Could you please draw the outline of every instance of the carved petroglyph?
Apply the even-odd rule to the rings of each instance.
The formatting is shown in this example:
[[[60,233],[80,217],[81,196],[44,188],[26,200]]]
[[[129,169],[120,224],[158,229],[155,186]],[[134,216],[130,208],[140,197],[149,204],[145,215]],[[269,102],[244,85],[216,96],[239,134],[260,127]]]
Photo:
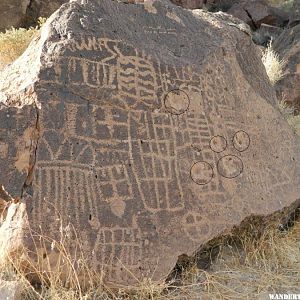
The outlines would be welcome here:
[[[240,175],[243,171],[243,164],[242,160],[238,157],[233,155],[226,155],[219,160],[217,164],[217,168],[220,175],[226,178],[230,178],[228,179],[234,178]]]
[[[115,228],[100,229],[97,235],[95,243],[95,249],[101,249],[95,255],[96,261],[94,262],[102,268],[106,268],[112,279],[115,275],[115,273],[120,273],[120,267],[123,268],[130,267],[130,270],[135,271],[133,270],[138,269],[141,264],[142,254],[141,231],[137,228],[131,228],[113,227]],[[121,276],[121,274],[117,274],[117,276]]]
[[[65,77],[71,90],[75,89],[79,93],[82,86],[92,89],[100,88],[113,95],[111,99],[119,102],[113,102],[103,96],[101,105],[92,97],[88,103],[84,101],[77,103],[66,101],[63,109],[57,110],[60,104],[53,101],[52,105],[64,128],[64,132],[58,133],[55,129],[58,123],[54,120],[41,118],[42,122],[50,125],[45,129],[39,144],[36,181],[39,203],[35,211],[38,220],[49,202],[55,202],[59,210],[66,215],[72,215],[78,224],[82,222],[81,210],[87,212],[86,221],[97,237],[93,249],[98,262],[112,273],[118,274],[120,265],[129,266],[131,271],[138,267],[147,247],[142,248],[139,224],[134,229],[120,226],[134,223],[135,213],[132,209],[135,205],[152,214],[162,212],[179,213],[185,210],[184,189],[190,184],[197,184],[209,201],[224,202],[222,177],[231,178],[239,176],[239,167],[216,155],[227,150],[228,144],[226,137],[215,135],[208,109],[201,102],[191,105],[191,97],[201,98],[201,92],[197,85],[199,78],[190,68],[178,68],[171,66],[162,66],[155,58],[140,52],[133,47],[116,40],[89,38],[83,38],[70,48],[72,55],[68,57],[66,70],[56,68],[56,81],[61,82],[60,76]],[[184,219],[183,226],[190,240],[198,241],[209,232],[209,228],[200,214],[188,214]],[[79,56],[80,51],[94,51],[99,50],[97,58]],[[240,150],[245,143],[245,137],[237,133],[231,141],[237,143],[241,140]],[[67,199],[66,203],[61,199]]]
[[[298,147],[293,134],[270,103],[275,103],[275,97],[248,37],[226,25],[227,19],[202,12],[198,17],[163,0],[149,5],[128,5],[108,0],[74,1],[63,6],[43,28],[40,39],[31,44],[24,57],[5,70],[0,81],[0,94],[4,92],[6,104],[29,103],[20,110],[0,109],[0,183],[14,199],[23,194],[31,232],[46,233],[50,238],[59,239],[61,230],[71,223],[82,242],[83,254],[92,270],[102,272],[111,283],[131,286],[150,276],[156,282],[166,277],[182,253],[192,255],[206,242],[228,232],[247,217],[258,214],[269,215],[291,206],[299,196]],[[39,131],[37,145],[16,144],[29,127]],[[33,180],[32,184],[27,180],[26,163],[29,156],[22,158],[20,150],[30,148]],[[30,80],[31,90],[10,88],[16,86],[27,87]],[[250,69],[245,57],[257,62]],[[74,241],[70,238],[70,252],[76,251]],[[34,243],[26,240],[29,250],[34,250]],[[30,105],[35,101],[40,104],[39,109]],[[28,68],[23,60],[37,67]],[[237,45],[248,44],[245,49]]]
[[[236,126],[233,118],[236,112],[226,103],[214,104],[217,108],[211,106],[211,101],[203,102],[201,90],[197,85],[201,79],[188,67],[177,68],[170,65],[163,66],[155,58],[140,52],[131,46],[115,40],[91,38],[83,38],[70,47],[71,56],[67,56],[65,70],[56,67],[56,82],[62,82],[60,77],[65,77],[68,87],[78,93],[83,86],[93,90],[103,89],[105,92],[100,101],[88,95],[82,95],[92,100],[77,102],[65,101],[63,109],[58,109],[61,103],[52,101],[52,108],[56,111],[64,131],[59,133],[56,129],[58,122],[48,117],[45,121],[41,116],[41,122],[49,124],[45,129],[39,145],[36,173],[37,197],[40,203],[35,210],[37,221],[41,216],[48,202],[55,202],[59,211],[66,215],[71,215],[78,224],[82,222],[82,211],[87,212],[86,221],[97,237],[94,247],[91,251],[95,251],[98,261],[109,269],[109,273],[118,272],[117,264],[137,268],[147,248],[142,248],[139,224],[135,229],[127,228],[128,224],[132,224],[136,214],[133,207],[138,206],[141,210],[153,214],[164,212],[171,214],[181,213],[186,210],[185,188],[192,184],[201,188],[202,197],[208,202],[221,203],[225,201],[224,190],[228,188],[228,183],[223,183],[224,179],[233,179],[243,172],[243,164],[242,159],[227,152],[236,149],[239,153],[248,149],[247,136],[237,129],[233,135],[231,130],[223,136],[216,134],[211,114],[215,108],[220,113],[227,113],[226,117]],[[199,241],[211,230],[201,215],[190,213],[184,217],[183,226],[188,237],[194,241]],[[92,54],[89,58],[78,55],[81,51],[96,51],[100,54],[95,58]],[[126,230],[139,238],[124,243]],[[111,99],[105,99],[105,93],[110,93]],[[66,203],[61,199],[67,199]]]
[[[72,199],[74,207],[81,207],[83,199],[87,199],[85,205],[88,211],[94,212],[99,217],[98,213],[94,209],[98,207],[99,200],[105,201],[111,209],[112,213],[119,217],[123,216],[127,200],[132,198],[132,190],[126,169],[124,165],[118,165],[107,167],[97,167],[92,169],[84,164],[75,164],[75,162],[60,161],[38,162],[36,180],[39,187],[39,198],[49,201],[53,200],[53,196],[60,202],[61,208],[61,212],[65,210],[63,206],[63,199]]]
[[[169,92],[166,96],[164,101],[165,107],[169,113],[173,114],[178,115],[182,114],[188,110],[190,102],[190,100],[188,96],[184,91],[178,90],[174,90]]]
[[[213,169],[209,163],[205,162],[197,162],[192,166],[190,174],[193,181],[199,185],[204,185],[208,183],[212,180],[214,173],[213,174]]]
[[[0,142],[0,158],[2,159],[6,159],[8,154],[8,144],[3,142]]]
[[[236,150],[242,152],[246,150],[247,150],[250,145],[250,138],[248,134],[244,131],[240,131],[236,132],[233,138],[233,144]]]
[[[187,214],[183,217],[183,227],[189,238],[194,241],[199,241],[204,236],[208,233],[209,229],[209,224],[208,226],[207,221],[201,214],[192,212]]]
[[[157,14],[157,10],[153,4],[155,2],[152,0],[148,0],[144,1],[143,5],[145,10],[146,10],[150,13],[155,14]]]
[[[226,148],[227,146],[227,142],[225,138],[221,136],[214,136],[210,141],[210,147],[212,150],[213,151],[217,153],[223,152]]]
[[[243,173],[244,167],[242,159],[235,155],[229,154],[221,157],[217,160],[216,165],[216,170],[220,176],[228,179],[232,179],[237,177]],[[208,162],[203,161],[197,162],[191,167],[190,175],[193,181],[199,185],[204,185],[209,183],[213,179],[214,175],[214,167]],[[237,151],[241,152],[245,151],[249,148],[250,144],[250,138],[248,134],[244,131],[240,130],[235,133],[232,139],[232,145]],[[209,142],[209,146],[212,151],[216,153],[220,153],[226,150],[228,143],[225,137],[218,135],[212,137]],[[195,147],[197,146],[192,145],[193,149],[197,151],[202,149]]]

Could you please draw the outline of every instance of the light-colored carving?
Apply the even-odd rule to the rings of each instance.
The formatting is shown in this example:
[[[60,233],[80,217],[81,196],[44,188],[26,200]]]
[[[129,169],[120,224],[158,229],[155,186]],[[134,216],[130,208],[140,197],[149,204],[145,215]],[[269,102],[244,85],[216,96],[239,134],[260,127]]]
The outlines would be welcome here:
[[[0,142],[0,158],[2,159],[6,159],[8,154],[8,144],[3,142]]]
[[[228,179],[234,178],[240,175],[243,171],[243,164],[242,160],[238,157],[233,155],[226,155],[219,160],[217,164],[217,168],[220,175],[226,178],[230,178]]]

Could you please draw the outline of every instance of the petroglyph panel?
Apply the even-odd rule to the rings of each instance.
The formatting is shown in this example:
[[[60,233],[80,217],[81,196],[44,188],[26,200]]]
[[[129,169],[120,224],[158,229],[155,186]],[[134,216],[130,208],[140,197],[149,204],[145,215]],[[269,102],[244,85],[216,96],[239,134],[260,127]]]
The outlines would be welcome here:
[[[106,270],[109,275],[109,277],[114,279],[115,275],[121,278],[125,275],[119,270],[129,267],[131,271],[136,272],[141,265],[142,253],[141,233],[140,229],[136,228],[128,228],[117,227],[113,228],[105,229],[100,229],[98,233],[95,242],[95,248],[100,250],[95,255],[95,263]]]
[[[0,111],[0,184],[13,196],[26,195],[26,206],[30,228],[35,232],[41,230],[51,237],[58,238],[62,227],[72,224],[83,244],[84,253],[93,269],[106,271],[104,276],[112,282],[130,285],[149,277],[159,281],[166,276],[182,253],[192,255],[204,243],[226,232],[250,215],[261,214],[267,215],[290,206],[300,194],[300,171],[295,162],[299,159],[299,143],[286,123],[270,104],[276,100],[249,36],[224,22],[227,17],[180,9],[167,2],[153,1],[151,12],[142,4],[130,5],[109,0],[73,1],[63,7],[44,28],[41,37],[32,44],[25,57],[13,65],[13,71],[4,74],[6,86],[0,89],[0,98],[14,105],[34,103],[37,107],[29,106],[7,113],[6,109]],[[258,63],[249,69],[241,58],[251,56]],[[257,84],[253,84],[251,77],[261,75]],[[29,60],[31,69],[21,64]],[[19,74],[30,74],[23,80]],[[267,101],[260,96],[267,95]]]
[[[41,122],[49,125],[44,131],[39,143],[35,185],[39,193],[35,195],[37,203],[33,213],[38,221],[43,224],[42,212],[50,208],[47,202],[55,203],[58,210],[69,216],[77,224],[86,223],[95,242],[91,248],[98,265],[108,270],[108,278],[118,278],[122,282],[121,265],[127,266],[131,271],[140,272],[141,262],[151,251],[141,240],[146,240],[143,226],[135,219],[140,213],[148,215],[164,214],[184,216],[182,220],[183,229],[190,241],[198,241],[223,225],[219,224],[212,228],[201,214],[189,212],[191,207],[198,206],[199,201],[192,190],[199,189],[196,193],[202,193],[201,203],[210,202],[222,206],[225,201],[228,186],[224,179],[233,181],[241,175],[243,170],[242,157],[236,155],[235,151],[247,153],[249,147],[248,134],[244,131],[228,116],[226,125],[229,129],[224,136],[216,133],[221,131],[214,122],[218,106],[203,102],[201,90],[197,86],[201,77],[190,68],[162,65],[155,56],[146,55],[129,45],[116,40],[87,38],[83,38],[69,48],[70,54],[66,61],[66,65],[57,67],[55,81],[61,82],[61,77],[65,77],[70,90],[84,99],[76,102],[67,99],[61,109],[59,102],[53,103],[56,113],[51,116],[42,114]],[[82,86],[95,92],[99,88],[105,92],[96,97],[81,92]],[[222,103],[219,110],[227,109],[230,114],[237,116],[233,108]],[[89,58],[78,56],[79,51],[91,52]],[[135,237],[126,242],[126,232]],[[57,125],[64,129],[58,132]],[[105,96],[111,94],[111,100]],[[95,50],[99,55],[94,57]],[[68,199],[67,203],[62,199]]]

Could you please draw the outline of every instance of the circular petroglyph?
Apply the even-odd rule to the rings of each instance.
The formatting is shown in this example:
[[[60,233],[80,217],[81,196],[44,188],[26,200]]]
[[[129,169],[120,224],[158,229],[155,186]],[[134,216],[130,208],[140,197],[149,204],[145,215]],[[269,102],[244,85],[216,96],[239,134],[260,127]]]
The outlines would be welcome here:
[[[178,115],[182,114],[188,110],[190,102],[190,100],[188,96],[184,91],[177,89],[178,90],[173,90],[169,92],[166,96],[164,100],[164,103],[165,107],[169,113],[173,114]]]
[[[213,170],[212,166],[208,163],[203,161],[198,161],[200,162],[197,162],[191,167],[190,174],[191,177],[194,182],[199,185],[203,185],[207,184],[212,180],[213,176]]]
[[[244,131],[241,130],[241,131],[236,132],[233,138],[233,144],[236,150],[242,152],[246,150],[247,150],[250,144],[250,138],[248,134]]]
[[[234,178],[240,175],[243,171],[243,164],[242,160],[238,157],[233,155],[227,155],[218,160],[217,169],[220,175],[226,178]]]
[[[214,136],[210,141],[210,146],[211,150],[217,153],[223,152],[226,148],[227,146],[227,142],[225,138],[221,136]]]

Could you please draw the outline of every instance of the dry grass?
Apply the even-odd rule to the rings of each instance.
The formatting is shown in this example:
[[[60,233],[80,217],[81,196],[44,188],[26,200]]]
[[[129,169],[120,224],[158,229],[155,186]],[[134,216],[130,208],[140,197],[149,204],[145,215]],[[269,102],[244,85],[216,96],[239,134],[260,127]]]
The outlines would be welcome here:
[[[292,9],[294,2],[294,0],[268,0],[269,3],[273,6],[281,8],[285,10],[286,11],[290,11]]]
[[[13,28],[5,31],[4,33],[0,33],[0,70],[6,65],[12,62],[18,58],[25,50],[28,46],[32,39],[37,33],[46,20],[45,18],[39,18],[38,24],[34,29],[33,27],[28,29],[22,28],[17,29]]]
[[[262,61],[266,69],[267,74],[273,86],[277,81],[278,81],[283,78],[283,69],[285,65],[285,61],[280,59],[278,55],[272,48],[272,42],[270,42],[270,43],[264,52],[262,57]]]
[[[281,112],[289,124],[295,129],[296,133],[300,136],[300,115],[295,113],[295,109],[291,106],[290,105],[289,107],[285,101],[281,101],[279,104],[279,108]]]
[[[77,244],[76,255],[71,256],[68,250],[68,242],[65,236],[58,244],[48,237],[40,236],[40,243],[48,249],[48,243],[52,244],[52,251],[58,253],[56,264],[51,263],[51,254],[45,259],[39,250],[38,264],[29,263],[25,268],[23,260],[22,263],[11,260],[6,269],[2,273],[2,278],[22,282],[24,289],[23,300],[92,300],[96,299],[101,300],[149,300],[220,299],[268,299],[268,293],[300,293],[300,222],[296,222],[292,228],[283,230],[272,228],[267,228],[260,234],[256,234],[256,227],[250,224],[246,229],[229,238],[220,239],[213,247],[207,251],[212,260],[209,269],[201,270],[196,266],[200,264],[197,258],[194,262],[181,267],[180,275],[174,276],[171,280],[159,283],[155,283],[150,280],[142,281],[139,286],[113,290],[105,286],[100,275],[90,271],[85,261],[80,248],[80,243]],[[39,284],[31,285],[28,280],[33,278],[32,272],[37,273]],[[212,255],[213,249],[218,249],[217,255]]]

